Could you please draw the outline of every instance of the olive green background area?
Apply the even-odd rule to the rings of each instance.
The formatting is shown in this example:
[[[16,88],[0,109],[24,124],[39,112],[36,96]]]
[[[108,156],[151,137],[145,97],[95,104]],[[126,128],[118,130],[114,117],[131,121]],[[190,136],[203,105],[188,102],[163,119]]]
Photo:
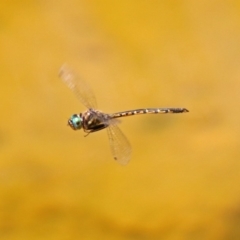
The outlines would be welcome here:
[[[218,240],[240,240],[240,89],[240,1],[154,1],[136,0],[108,1],[91,0],[29,1],[0,2],[0,94],[1,98],[0,139],[0,240],[27,239],[63,240],[68,239],[160,240],[197,239]],[[69,115],[87,110],[57,76],[60,68],[65,61],[72,66],[84,80],[90,84],[97,98],[99,109],[107,113],[146,107],[186,107],[191,111],[185,114],[145,115],[122,118],[120,127],[131,143],[133,151],[130,163],[124,167],[115,162],[112,158],[105,129],[85,137],[83,131],[73,131],[66,126]]]

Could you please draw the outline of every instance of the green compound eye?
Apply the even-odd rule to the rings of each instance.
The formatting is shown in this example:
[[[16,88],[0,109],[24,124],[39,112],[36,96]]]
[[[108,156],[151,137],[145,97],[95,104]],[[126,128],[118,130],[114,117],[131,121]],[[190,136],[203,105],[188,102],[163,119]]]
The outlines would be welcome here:
[[[68,121],[68,125],[74,130],[78,130],[82,128],[82,119],[80,115],[79,114],[76,114],[72,115]]]

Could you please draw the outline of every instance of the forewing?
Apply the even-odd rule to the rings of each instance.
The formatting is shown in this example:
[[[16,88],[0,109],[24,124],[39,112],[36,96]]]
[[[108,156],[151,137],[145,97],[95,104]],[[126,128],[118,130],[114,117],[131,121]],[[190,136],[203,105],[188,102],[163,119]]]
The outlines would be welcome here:
[[[62,80],[75,94],[84,106],[88,108],[88,109],[91,108],[96,109],[97,107],[97,105],[95,97],[92,90],[91,89],[85,81],[75,74],[75,73],[70,67],[65,64],[61,67],[59,74],[59,76]]]

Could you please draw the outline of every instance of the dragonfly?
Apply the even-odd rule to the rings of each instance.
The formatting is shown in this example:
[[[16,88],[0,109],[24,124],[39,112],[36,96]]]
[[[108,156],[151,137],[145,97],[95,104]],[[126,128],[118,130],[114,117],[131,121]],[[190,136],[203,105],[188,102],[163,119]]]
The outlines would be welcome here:
[[[89,85],[72,70],[69,66],[65,64],[61,68],[59,72],[59,76],[62,80],[73,92],[80,101],[87,109],[85,112],[74,114],[70,117],[68,121],[68,125],[74,130],[78,130],[83,129],[84,132],[88,134],[99,131],[106,128],[107,132],[111,151],[114,159],[119,163],[125,165],[130,161],[132,151],[131,146],[128,140],[118,126],[119,122],[118,118],[142,114],[156,114],[179,113],[183,113],[190,112],[185,108],[174,107],[158,108],[145,108],[125,111],[107,114],[97,109],[97,104],[95,96]]]

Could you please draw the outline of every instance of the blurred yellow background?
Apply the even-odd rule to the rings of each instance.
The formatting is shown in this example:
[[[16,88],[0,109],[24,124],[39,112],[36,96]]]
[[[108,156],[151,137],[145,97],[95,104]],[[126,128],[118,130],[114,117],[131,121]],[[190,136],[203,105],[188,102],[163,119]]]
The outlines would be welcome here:
[[[130,0],[114,1],[84,0],[36,1],[24,0],[0,2],[0,93],[1,97],[0,152],[0,239],[37,239],[54,240],[77,239],[176,240],[181,239],[240,240],[240,93],[240,1],[168,1],[145,1]],[[121,128],[131,143],[133,151],[130,163],[124,167],[112,160],[105,129],[85,138],[83,131],[75,132],[66,126],[69,115],[87,110],[57,76],[59,69],[64,62],[68,62],[91,86],[97,98],[99,109],[107,113],[146,107],[186,107],[191,111],[187,114],[167,115],[146,115],[121,118]]]

